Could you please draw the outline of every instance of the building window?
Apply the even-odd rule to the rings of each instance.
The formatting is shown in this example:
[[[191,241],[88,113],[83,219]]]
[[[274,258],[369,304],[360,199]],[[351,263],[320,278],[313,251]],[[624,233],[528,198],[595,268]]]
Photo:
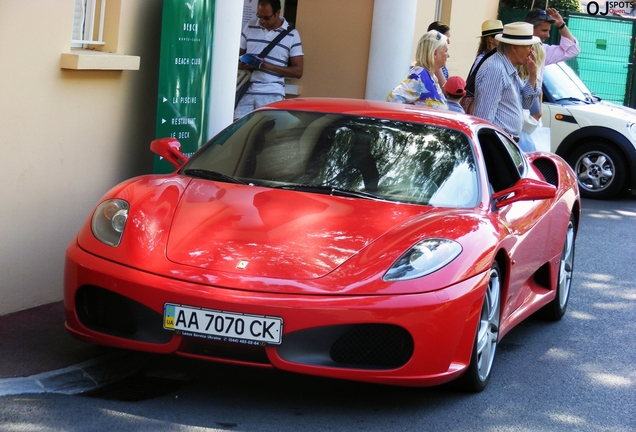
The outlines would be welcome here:
[[[90,45],[104,45],[103,32],[104,34],[104,24],[106,5],[106,0],[74,0],[74,14],[71,47],[76,48],[86,48]]]
[[[74,16],[70,52],[63,52],[61,56],[61,68],[79,70],[139,70],[140,64],[139,56],[118,53],[120,15],[122,7],[122,0],[74,0]]]

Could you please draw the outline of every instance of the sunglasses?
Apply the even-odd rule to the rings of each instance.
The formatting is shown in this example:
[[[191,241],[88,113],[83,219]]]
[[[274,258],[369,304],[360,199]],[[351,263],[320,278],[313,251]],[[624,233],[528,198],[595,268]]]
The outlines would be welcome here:
[[[256,17],[263,20],[268,21],[276,15],[274,14],[272,14],[268,16],[262,16],[257,13],[256,12]]]

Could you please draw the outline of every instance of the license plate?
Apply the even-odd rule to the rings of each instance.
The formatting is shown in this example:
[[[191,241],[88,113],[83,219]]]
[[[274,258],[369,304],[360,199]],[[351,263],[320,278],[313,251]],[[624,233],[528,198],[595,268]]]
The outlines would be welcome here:
[[[283,325],[283,320],[279,317],[261,316],[214,310],[204,309],[167,303],[164,306],[164,329],[178,331],[187,336],[200,337],[212,340],[260,345],[265,344],[281,344]]]

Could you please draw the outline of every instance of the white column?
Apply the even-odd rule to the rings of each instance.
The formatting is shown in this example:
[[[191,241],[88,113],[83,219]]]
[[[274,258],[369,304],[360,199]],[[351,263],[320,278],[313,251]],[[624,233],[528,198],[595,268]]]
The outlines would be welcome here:
[[[388,93],[406,76],[410,65],[417,6],[417,0],[374,0],[374,7],[365,99],[384,101]]]
[[[234,102],[235,95],[240,37],[242,24],[243,2],[236,0],[215,0],[215,11],[212,50],[212,67],[210,83],[210,89],[207,108],[208,120],[207,131],[208,139],[219,132],[233,121]]]

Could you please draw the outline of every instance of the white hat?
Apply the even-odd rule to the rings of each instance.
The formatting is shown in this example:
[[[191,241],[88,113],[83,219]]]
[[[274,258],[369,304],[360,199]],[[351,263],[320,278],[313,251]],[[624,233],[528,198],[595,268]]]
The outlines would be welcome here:
[[[503,25],[502,21],[498,20],[487,20],[482,23],[481,30],[481,37],[492,36],[499,34],[503,31]]]
[[[501,42],[516,45],[532,45],[541,42],[539,38],[533,35],[534,28],[532,24],[524,22],[515,22],[504,25],[502,34],[495,35],[495,39]]]

